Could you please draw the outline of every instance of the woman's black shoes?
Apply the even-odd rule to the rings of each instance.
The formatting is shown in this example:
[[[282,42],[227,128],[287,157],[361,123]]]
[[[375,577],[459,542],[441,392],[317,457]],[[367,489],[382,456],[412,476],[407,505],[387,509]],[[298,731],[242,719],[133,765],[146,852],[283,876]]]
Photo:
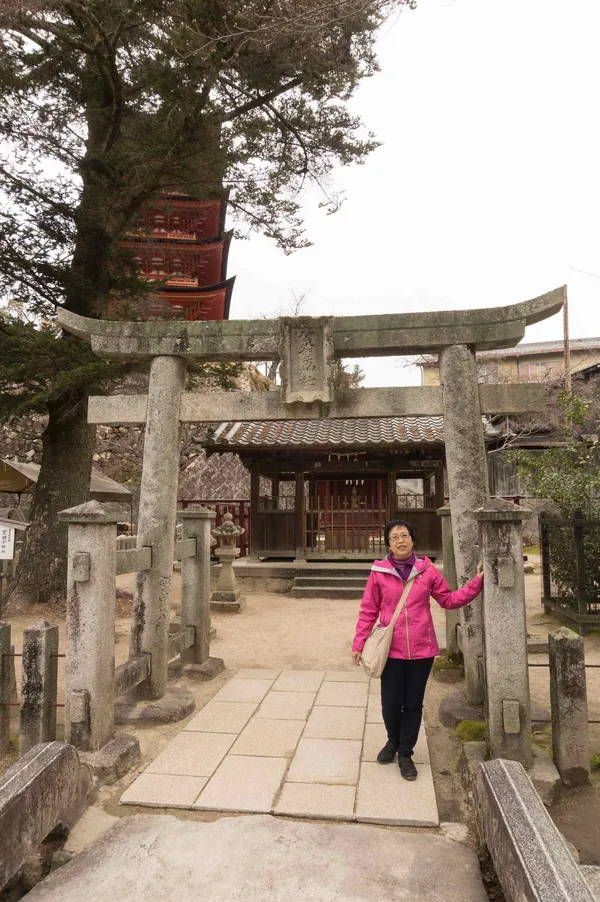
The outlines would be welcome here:
[[[418,773],[411,757],[399,757],[398,760],[401,776],[408,781],[414,781],[417,777]]]
[[[377,755],[377,761],[380,763],[391,763],[396,755],[397,750],[397,746],[393,741],[388,740],[386,744]]]
[[[414,781],[417,777],[418,773],[411,757],[399,756],[398,761],[401,776],[408,781]],[[397,745],[393,742],[389,740],[377,755],[377,761],[380,763],[389,763],[393,761],[397,751]]]

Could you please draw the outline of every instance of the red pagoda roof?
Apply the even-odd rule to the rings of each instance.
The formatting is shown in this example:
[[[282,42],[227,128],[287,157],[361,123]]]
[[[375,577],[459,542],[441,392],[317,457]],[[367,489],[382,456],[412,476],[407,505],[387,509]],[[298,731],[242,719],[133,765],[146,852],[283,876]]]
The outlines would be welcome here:
[[[187,320],[219,320],[228,319],[234,279],[227,279],[227,263],[231,233],[223,234],[226,204],[219,200],[199,200],[173,191],[142,211],[139,227],[130,231],[121,244],[132,254],[139,275],[148,281],[161,282],[155,294],[134,304],[136,314],[146,319],[162,318],[166,316],[182,316]],[[114,313],[127,314],[128,305],[115,300],[111,306]]]

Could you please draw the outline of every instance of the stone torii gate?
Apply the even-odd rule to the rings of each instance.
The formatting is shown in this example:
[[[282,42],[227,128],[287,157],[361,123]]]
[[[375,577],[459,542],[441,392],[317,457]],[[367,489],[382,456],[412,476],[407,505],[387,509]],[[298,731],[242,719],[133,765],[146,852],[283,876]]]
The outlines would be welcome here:
[[[513,347],[523,338],[526,326],[547,318],[561,310],[566,289],[560,288],[536,298],[508,306],[473,310],[342,317],[308,317],[212,322],[121,322],[87,319],[63,310],[57,319],[62,328],[89,342],[94,353],[105,359],[150,362],[149,395],[90,397],[88,419],[91,424],[142,424],[146,425],[138,530],[138,547],[152,545],[152,567],[139,573],[135,585],[131,644],[133,654],[148,653],[152,656],[151,676],[135,690],[139,699],[161,699],[167,691],[167,657],[178,474],[180,422],[202,422],[443,415],[457,583],[462,586],[476,571],[479,524],[466,513],[483,507],[489,495],[482,414],[517,414],[544,409],[543,386],[538,384],[478,385],[475,351]],[[336,391],[332,389],[333,357],[402,356],[439,353],[441,387],[366,388]],[[268,392],[186,393],[184,389],[187,362],[251,361],[281,360],[282,388]],[[483,702],[484,686],[479,663],[483,656],[482,608],[480,599],[460,612],[468,698],[473,703]]]

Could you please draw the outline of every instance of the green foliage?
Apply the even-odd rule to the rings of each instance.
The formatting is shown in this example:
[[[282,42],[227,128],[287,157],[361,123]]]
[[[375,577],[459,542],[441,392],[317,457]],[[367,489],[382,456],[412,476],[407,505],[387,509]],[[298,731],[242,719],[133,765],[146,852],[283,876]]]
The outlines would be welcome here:
[[[478,721],[470,721],[466,720],[460,722],[453,730],[454,735],[458,737],[463,743],[477,741],[485,741],[485,723]]]
[[[576,511],[591,512],[597,507],[600,496],[600,470],[597,444],[585,440],[581,434],[598,431],[590,428],[589,419],[592,403],[574,394],[564,391],[559,394],[557,401],[562,417],[560,431],[564,446],[551,448],[539,455],[523,450],[513,450],[506,453],[506,460],[516,466],[524,485],[531,496],[547,499],[557,508],[561,515],[570,516]]]
[[[576,512],[592,517],[597,516],[600,508],[600,460],[597,443],[589,441],[585,436],[598,432],[598,424],[589,422],[594,403],[563,390],[557,400],[562,416],[560,431],[564,445],[546,451],[537,456],[525,451],[511,451],[505,457],[516,465],[520,476],[530,495],[548,499],[562,518],[572,518]],[[578,584],[573,525],[546,525],[549,547],[550,574],[553,585],[553,595],[573,608],[577,607]],[[588,599],[598,599],[597,563],[600,558],[600,529],[590,525],[585,528],[583,538],[586,579],[585,592]]]
[[[0,423],[30,414],[46,414],[48,402],[63,401],[67,403],[71,395],[90,388],[99,392],[110,389],[116,379],[125,377],[143,367],[124,366],[104,361],[93,354],[88,344],[70,336],[61,337],[53,318],[27,320],[22,309],[14,304],[0,311]],[[207,383],[226,391],[237,388],[236,381],[243,371],[243,363],[222,362],[215,364],[195,364],[188,367],[186,390],[193,390]]]
[[[593,771],[600,771],[600,754],[592,754],[590,757],[590,766]]]
[[[188,366],[186,381],[186,390],[191,391],[200,387],[207,382],[216,385],[223,390],[233,390],[237,388],[236,379],[240,377],[243,371],[243,363],[239,362],[220,362],[215,364],[192,364]]]
[[[14,305],[8,309],[0,310],[0,422],[33,413],[43,414],[47,412],[48,403],[63,400],[67,403],[70,396],[89,385],[99,386],[109,383],[122,368],[107,363],[94,355],[88,344],[71,337],[62,338],[52,318],[28,322]]]

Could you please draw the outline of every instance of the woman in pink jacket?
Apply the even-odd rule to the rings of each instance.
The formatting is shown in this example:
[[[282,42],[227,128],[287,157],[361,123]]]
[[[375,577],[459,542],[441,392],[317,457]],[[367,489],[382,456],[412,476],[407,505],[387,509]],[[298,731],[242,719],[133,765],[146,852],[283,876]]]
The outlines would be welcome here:
[[[389,657],[381,677],[382,714],[389,739],[376,758],[381,763],[391,763],[397,752],[401,776],[408,780],[416,779],[417,771],[412,759],[413,749],[419,734],[425,689],[435,656],[439,653],[430,607],[430,595],[445,609],[461,608],[471,602],[482,590],[483,580],[481,563],[477,569],[477,574],[465,587],[453,592],[444,578],[427,557],[417,558],[413,551],[414,535],[412,527],[404,521],[396,520],[387,524],[384,531],[384,540],[389,553],[385,560],[374,562],[363,596],[352,649],[355,665],[360,663],[361,651],[377,620],[384,626],[390,622],[409,576],[416,575],[403,608],[395,624]]]

